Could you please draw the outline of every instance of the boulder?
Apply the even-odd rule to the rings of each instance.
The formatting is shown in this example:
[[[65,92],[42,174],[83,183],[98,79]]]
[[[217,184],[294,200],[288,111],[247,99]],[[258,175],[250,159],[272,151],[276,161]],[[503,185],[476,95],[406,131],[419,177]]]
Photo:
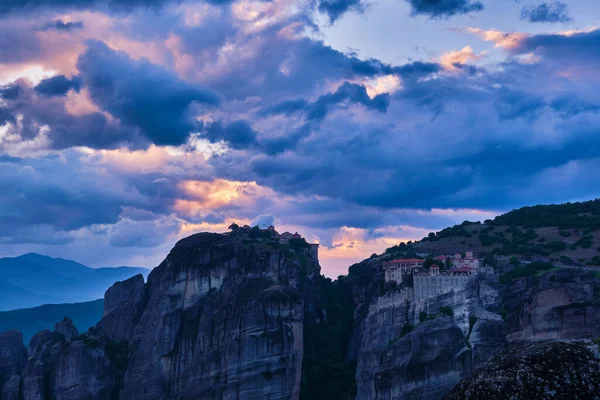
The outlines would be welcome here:
[[[493,357],[466,379],[462,380],[444,399],[449,400],[485,399],[489,400],[522,399],[600,399],[600,360],[596,357],[597,346],[590,342],[542,342],[531,344],[502,353]]]

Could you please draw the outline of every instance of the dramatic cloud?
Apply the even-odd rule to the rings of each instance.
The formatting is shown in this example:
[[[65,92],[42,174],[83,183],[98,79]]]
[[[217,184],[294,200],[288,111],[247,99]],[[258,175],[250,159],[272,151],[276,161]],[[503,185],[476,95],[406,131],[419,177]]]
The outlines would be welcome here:
[[[75,22],[65,22],[60,19],[48,23],[44,26],[44,30],[50,30],[54,29],[58,31],[70,31],[78,29],[83,29],[83,22],[79,21]]]
[[[490,41],[494,43],[495,47],[509,49],[513,48],[518,47],[521,41],[528,37],[526,34],[514,32],[515,33],[506,33],[498,31],[493,29],[489,30],[485,30],[478,28],[467,27],[462,30],[477,36],[486,41]]]
[[[62,1],[54,2],[3,2],[0,6],[0,240],[0,254],[35,251],[79,259],[93,265],[131,262],[153,267],[177,239],[201,230],[225,231],[231,222],[273,224],[280,230],[297,231],[321,245],[322,263],[329,274],[343,273],[348,265],[401,240],[414,239],[466,219],[486,219],[501,211],[527,204],[586,199],[600,194],[595,183],[600,177],[600,92],[597,86],[600,42],[597,28],[538,34],[529,23],[514,20],[514,32],[499,32],[484,16],[481,1],[409,1],[414,14],[429,16],[426,29],[436,38],[435,46],[421,32],[397,32],[403,44],[387,54],[388,28],[372,29],[374,47],[354,49],[363,40],[348,32],[341,15],[348,11],[365,12],[370,24],[378,23],[360,1],[237,0],[233,1]],[[449,23],[438,19],[467,14],[479,25],[447,31]],[[397,25],[414,31],[416,22],[401,14]],[[330,18],[324,27],[319,12]]]
[[[79,114],[72,114],[67,107],[68,97],[58,95],[69,85],[61,85],[60,79],[58,84],[52,81],[48,84],[44,84],[41,88],[42,94],[27,86],[18,86],[20,89],[10,89],[18,95],[5,96],[6,92],[2,96],[5,101],[4,115],[10,117],[6,120],[11,123],[4,126],[4,132],[0,136],[0,152],[10,153],[18,153],[30,151],[37,152],[49,149],[64,149],[77,146],[85,146],[93,148],[113,148],[127,144],[135,148],[149,144],[135,129],[121,126],[118,122],[99,111],[92,111]]]
[[[308,121],[321,121],[326,117],[333,105],[338,105],[346,102],[350,104],[359,104],[371,109],[381,112],[385,112],[389,104],[389,95],[386,93],[378,95],[371,99],[368,95],[365,86],[344,82],[335,92],[324,95],[320,97],[315,101],[311,103],[303,99],[287,101],[276,105],[267,111],[267,113],[274,114],[285,114],[289,115],[298,112],[304,113]]]
[[[34,87],[34,90],[41,95],[50,97],[51,96],[63,96],[67,94],[69,90],[73,90],[77,92],[80,90],[80,82],[78,77],[74,77],[71,79],[66,78],[64,75],[59,75],[54,77],[45,79],[41,81],[38,85]]]
[[[243,149],[256,144],[256,133],[248,123],[247,121],[238,120],[224,125],[221,120],[207,125],[205,134],[206,138],[212,142],[224,141],[228,143],[231,148],[238,149]]]
[[[33,11],[54,11],[61,12],[74,10],[97,9],[105,9],[115,13],[126,12],[130,12],[137,7],[154,8],[161,7],[172,2],[181,2],[181,0],[59,0],[55,1],[33,0],[3,0],[0,4],[0,15],[12,13],[29,13]]]
[[[406,0],[411,6],[413,15],[426,15],[433,19],[442,18],[448,18],[452,16],[482,11],[484,8],[483,4],[479,1],[465,0]]]
[[[0,98],[7,100],[13,100],[15,99],[21,94],[22,90],[21,86],[17,84],[12,84],[14,85],[10,85],[4,86],[5,87],[0,86]]]
[[[568,6],[560,2],[556,1],[552,3],[543,3],[537,6],[524,6],[521,12],[521,20],[527,20],[534,23],[538,22],[557,23],[563,23],[572,21],[568,14]]]
[[[476,54],[470,46],[465,46],[464,48],[458,51],[453,51],[446,53],[440,57],[440,62],[447,70],[454,71],[461,69],[461,67],[471,61],[475,61],[480,59],[485,56],[485,52],[480,54]]]
[[[600,28],[588,31],[571,32],[552,34],[542,34],[528,37],[521,40],[515,50],[516,52],[523,53],[532,52],[539,56],[543,57],[545,61],[557,61],[561,63],[563,68],[569,66],[578,66],[585,70],[586,65],[596,65],[600,60]]]
[[[212,91],[183,81],[171,72],[146,60],[132,60],[126,53],[112,50],[102,42],[89,42],[87,51],[79,57],[77,65],[82,80],[95,103],[114,116],[120,119],[123,124],[139,128],[142,134],[154,143],[162,145],[179,145],[185,143],[191,132],[198,130],[199,126],[189,108],[195,103],[214,105],[220,103],[217,94]]]
[[[318,10],[323,13],[327,14],[331,23],[335,22],[339,18],[346,12],[350,10],[353,10],[357,12],[363,12],[365,7],[360,0],[321,0],[318,6]]]

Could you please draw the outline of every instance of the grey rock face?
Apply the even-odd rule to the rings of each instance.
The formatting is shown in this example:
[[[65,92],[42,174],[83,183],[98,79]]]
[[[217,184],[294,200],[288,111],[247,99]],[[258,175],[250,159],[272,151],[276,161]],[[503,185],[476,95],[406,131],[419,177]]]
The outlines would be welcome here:
[[[530,344],[493,357],[481,368],[474,372],[473,375],[462,381],[444,398],[448,400],[483,399],[495,400],[519,399],[600,399],[600,361],[590,348],[597,346],[589,342],[576,342],[570,343],[556,342]]]
[[[441,317],[418,326],[414,331],[376,351],[367,354],[362,352],[359,359],[360,364],[357,374],[359,378],[359,387],[358,398],[370,399],[377,398],[387,399],[398,398],[430,398],[439,396],[455,385],[456,381],[469,372],[472,367],[472,353],[466,345],[464,335],[452,321],[450,317]]]
[[[60,335],[54,331],[44,330],[39,332],[31,338],[28,348],[29,354],[30,357],[34,355],[41,350],[41,347],[46,343],[51,340],[58,341],[61,339]]]
[[[32,353],[24,369],[22,376],[23,400],[71,400],[86,399],[109,400],[118,396],[120,379],[122,372],[117,365],[118,349],[113,342],[92,330],[85,335],[72,337],[68,342],[63,333],[44,331],[35,336],[30,343]],[[73,333],[68,322],[63,324],[59,323],[57,327],[68,333]]]
[[[391,301],[379,306],[371,305],[371,311],[362,326],[362,340],[358,358],[357,375],[357,399],[433,399],[440,398],[477,366],[489,358],[488,351],[495,352],[504,346],[503,336],[482,334],[499,329],[493,313],[487,314],[480,310],[482,303],[477,299],[478,287],[475,283],[464,290],[413,303],[401,301]],[[491,319],[475,319],[476,313]],[[446,314],[450,309],[454,311],[451,316]]]
[[[140,274],[122,282],[117,282],[106,291],[104,298],[104,309],[103,318],[98,325],[99,329],[107,334],[109,338],[116,341],[127,340],[131,340],[135,326],[139,321],[146,305],[146,291],[143,276]]]
[[[20,398],[21,377],[18,375],[13,375],[3,384],[5,385],[1,388],[0,395],[0,399],[5,400],[19,400]]]
[[[600,298],[600,282],[591,273],[573,270],[567,271],[563,270],[543,276],[537,284],[525,279],[515,282],[507,287],[504,304],[513,309],[507,319],[507,338],[512,342],[526,342],[530,340],[571,339],[595,338],[600,336],[600,308],[597,303]]]
[[[297,399],[299,395],[303,347],[303,330],[304,306],[311,301],[302,297],[312,277],[319,273],[319,267],[302,248],[289,255],[266,247],[242,245],[226,236],[213,234],[198,234],[179,242],[164,262],[151,273],[148,282],[148,302],[132,336],[130,361],[125,377],[125,385],[121,395],[121,399],[265,399]]]
[[[27,361],[27,351],[23,343],[22,333],[14,330],[9,332],[0,333],[0,391],[1,399],[18,399],[20,387],[20,375]]]
[[[70,342],[80,334],[74,325],[72,320],[66,316],[62,321],[58,322],[55,326],[55,332],[61,334],[67,342]]]
[[[443,295],[425,302],[403,303],[385,307],[374,307],[372,302],[369,314],[360,325],[362,337],[358,360],[357,375],[358,399],[439,399],[461,380],[492,357],[508,348],[540,340],[589,339],[600,337],[600,282],[592,273],[579,270],[560,270],[537,277],[524,278],[501,285],[494,276],[482,277],[466,290],[450,295]],[[453,308],[454,316],[440,318],[439,311],[444,307]],[[427,315],[426,321],[419,321],[417,317],[421,312]],[[406,330],[405,325],[417,326],[411,333]]]

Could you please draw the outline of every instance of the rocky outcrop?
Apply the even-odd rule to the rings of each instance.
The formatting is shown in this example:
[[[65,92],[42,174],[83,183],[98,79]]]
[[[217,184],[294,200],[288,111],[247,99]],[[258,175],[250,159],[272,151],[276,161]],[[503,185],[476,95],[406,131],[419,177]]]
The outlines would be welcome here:
[[[306,310],[314,309],[311,294],[312,279],[319,275],[320,269],[304,248],[284,248],[264,243],[245,243],[229,236],[205,233],[192,236],[179,242],[163,263],[150,274],[147,286],[147,303],[131,339],[129,363],[121,399],[194,399],[198,398],[215,399],[295,399],[299,397],[303,347],[303,322]]]
[[[27,351],[23,344],[23,338],[21,332],[12,331],[0,333],[0,399],[5,400],[17,400],[19,397],[21,380],[20,375],[27,361]]]
[[[439,399],[463,378],[487,361],[491,357],[508,348],[538,340],[591,339],[600,337],[600,282],[593,272],[582,270],[557,270],[500,284],[497,276],[480,276],[465,290],[444,295],[424,301],[406,302],[400,291],[372,299],[368,315],[361,323],[361,342],[358,360],[357,375],[358,399],[382,398],[387,399]]]
[[[139,321],[146,305],[146,291],[143,276],[139,274],[125,281],[116,283],[107,290],[104,297],[104,308],[103,317],[98,326],[100,330],[106,333],[109,338],[116,341],[131,340],[135,326]]]
[[[0,399],[5,400],[19,400],[21,391],[21,379],[20,375],[12,375],[4,384],[0,392]]]
[[[74,325],[72,320],[66,316],[62,321],[58,322],[55,326],[55,332],[59,334],[63,337],[65,341],[70,342],[80,334]]]
[[[362,340],[358,359],[357,376],[357,399],[401,399],[405,398],[426,399],[440,398],[477,366],[489,358],[489,353],[499,351],[505,345],[503,335],[487,333],[503,331],[498,322],[499,316],[490,311],[486,311],[478,296],[479,284],[474,282],[465,289],[422,301],[410,302],[407,298],[397,295],[381,297],[371,305],[369,314],[362,324]]]
[[[458,384],[444,399],[450,400],[487,399],[489,400],[520,399],[600,399],[600,361],[597,356],[597,346],[590,342],[547,342],[527,345],[493,357],[472,375]]]
[[[544,275],[539,278],[526,278],[513,282],[506,286],[503,304],[510,311],[506,322],[507,336],[509,341],[518,343],[532,340],[573,339],[595,338],[600,336],[600,283],[594,273],[581,270],[561,270]]]
[[[127,356],[127,348],[122,349],[103,335],[99,335],[95,330],[91,330],[85,335],[73,337],[71,341],[67,341],[63,335],[57,332],[44,332],[35,336],[32,340],[36,344],[29,347],[34,350],[25,367],[22,376],[23,400],[69,400],[88,399],[107,400],[114,399],[119,393],[120,379],[123,373],[123,363]],[[57,324],[57,327],[65,328],[65,324]],[[73,332],[70,328],[66,332]]]

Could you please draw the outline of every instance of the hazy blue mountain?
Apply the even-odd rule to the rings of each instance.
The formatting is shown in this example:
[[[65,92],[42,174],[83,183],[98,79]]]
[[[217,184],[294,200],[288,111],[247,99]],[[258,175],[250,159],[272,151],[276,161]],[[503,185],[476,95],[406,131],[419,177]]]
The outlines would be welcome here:
[[[27,307],[32,307],[40,304],[56,302],[58,300],[51,296],[38,295],[11,284],[1,279],[0,280],[0,310],[5,309],[13,309]]]
[[[94,300],[103,297],[104,293],[114,282],[124,280],[141,273],[146,278],[150,270],[144,268],[130,267],[104,268],[94,269],[73,261],[59,258],[53,258],[33,253],[29,253],[18,257],[10,258],[0,258],[0,311],[33,307],[48,303],[73,303]]]
[[[16,329],[22,332],[24,343],[27,344],[33,335],[42,330],[53,330],[56,323],[66,317],[71,318],[77,329],[82,333],[86,331],[90,326],[95,326],[102,317],[103,309],[103,299],[93,301],[70,304],[48,304],[32,308],[22,309],[0,312],[0,332]]]

